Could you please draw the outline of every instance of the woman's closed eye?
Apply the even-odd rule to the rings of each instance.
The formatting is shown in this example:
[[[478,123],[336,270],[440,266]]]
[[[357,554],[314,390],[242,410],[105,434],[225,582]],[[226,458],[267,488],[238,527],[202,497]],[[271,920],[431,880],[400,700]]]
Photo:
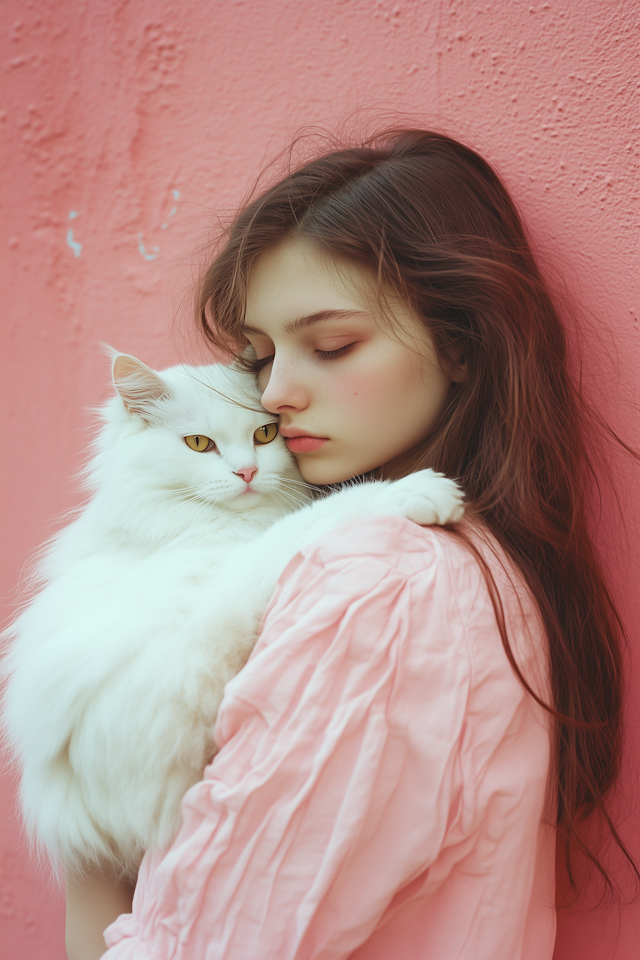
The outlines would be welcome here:
[[[315,353],[316,358],[322,361],[326,361],[333,360],[349,352],[352,347],[355,346],[355,342],[337,349],[328,351],[324,350],[316,350]]]
[[[273,353],[268,356],[257,358],[253,361],[251,365],[254,372],[259,372],[265,367],[273,362],[274,358],[274,354]]]
[[[334,360],[350,351],[356,345],[357,341],[353,339],[353,335],[341,335],[332,337],[325,337],[316,342],[314,353],[316,358],[322,361],[329,360]]]

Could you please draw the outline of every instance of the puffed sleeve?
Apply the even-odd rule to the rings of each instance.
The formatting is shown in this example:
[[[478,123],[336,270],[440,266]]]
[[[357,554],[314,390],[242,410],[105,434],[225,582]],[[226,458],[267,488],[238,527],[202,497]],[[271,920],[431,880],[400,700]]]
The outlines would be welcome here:
[[[215,732],[220,749],[201,782],[190,789],[182,802],[183,827],[168,850],[147,854],[142,865],[132,912],[107,929],[108,960],[335,960],[346,957],[368,938],[395,895],[423,872],[437,856],[460,788],[458,755],[470,674],[464,629],[446,561],[439,556],[437,539],[397,517],[357,522],[327,536],[294,559],[281,578],[250,660],[226,689]]]

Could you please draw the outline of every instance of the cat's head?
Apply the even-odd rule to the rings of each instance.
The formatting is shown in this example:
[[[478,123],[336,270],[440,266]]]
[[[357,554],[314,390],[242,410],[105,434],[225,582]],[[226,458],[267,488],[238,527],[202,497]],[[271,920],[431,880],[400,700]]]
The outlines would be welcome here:
[[[107,418],[119,434],[117,456],[123,458],[129,471],[139,471],[148,485],[158,492],[166,491],[168,500],[198,502],[237,513],[242,513],[280,505],[282,513],[306,502],[309,496],[292,456],[278,432],[278,418],[262,407],[254,376],[232,366],[216,365],[196,367],[181,365],[157,373],[133,356],[118,354],[113,357],[113,380],[117,395],[107,409]]]

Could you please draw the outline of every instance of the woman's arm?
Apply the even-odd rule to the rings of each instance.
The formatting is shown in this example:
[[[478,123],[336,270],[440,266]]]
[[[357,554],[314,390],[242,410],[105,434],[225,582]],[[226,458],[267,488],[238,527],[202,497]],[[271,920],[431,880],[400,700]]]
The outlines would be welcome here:
[[[81,874],[70,874],[67,878],[66,924],[65,937],[68,960],[97,960],[107,951],[103,935],[105,928],[115,921],[119,915],[131,911],[134,887],[130,882],[118,878],[107,868],[90,867]]]
[[[310,960],[317,957],[347,958],[370,935],[396,893],[425,869],[438,854],[449,814],[457,744],[466,702],[469,674],[464,633],[452,625],[450,586],[437,587],[440,574],[447,578],[447,564],[436,563],[420,529],[394,518],[382,518],[333,535],[296,557],[280,582],[250,661],[227,686],[215,733],[220,749],[203,780],[188,791],[182,803],[182,828],[169,849],[149,852],[141,865],[133,911],[105,931],[109,960]]]

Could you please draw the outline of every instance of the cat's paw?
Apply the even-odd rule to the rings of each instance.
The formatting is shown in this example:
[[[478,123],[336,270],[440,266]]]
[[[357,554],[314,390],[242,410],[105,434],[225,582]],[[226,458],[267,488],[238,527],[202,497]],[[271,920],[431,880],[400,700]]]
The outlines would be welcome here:
[[[430,469],[426,469],[409,475],[399,480],[391,482],[384,490],[384,506],[394,515],[400,516],[422,525],[442,525],[459,520],[464,514],[463,491],[454,481]]]

